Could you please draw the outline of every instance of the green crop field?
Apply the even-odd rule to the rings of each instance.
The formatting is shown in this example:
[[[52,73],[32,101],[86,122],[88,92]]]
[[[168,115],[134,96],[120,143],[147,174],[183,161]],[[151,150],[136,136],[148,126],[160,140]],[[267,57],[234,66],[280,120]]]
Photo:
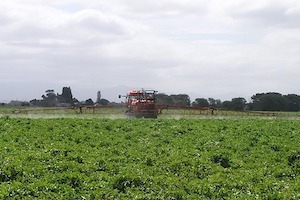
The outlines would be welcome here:
[[[2,161],[0,165],[0,199],[175,199],[300,199],[300,121],[290,119],[188,119],[105,119],[61,118],[45,119],[23,118],[4,116],[0,118],[0,155]]]

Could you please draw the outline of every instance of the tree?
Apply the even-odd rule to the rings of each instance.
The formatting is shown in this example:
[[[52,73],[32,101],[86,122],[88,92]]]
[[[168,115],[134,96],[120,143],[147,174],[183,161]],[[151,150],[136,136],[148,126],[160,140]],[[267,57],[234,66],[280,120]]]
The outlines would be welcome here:
[[[209,106],[215,108],[221,108],[222,106],[222,101],[220,99],[208,98]]]
[[[21,106],[30,106],[30,103],[26,101],[22,101],[24,102],[21,102]]]
[[[59,105],[60,106],[67,106],[74,105],[75,102],[78,102],[78,100],[74,98],[73,97],[72,92],[70,87],[63,87],[62,89],[62,93],[61,95],[57,93],[56,95],[53,89],[49,89],[45,91],[46,94],[41,96],[42,98],[42,100],[40,100],[34,99],[30,101],[31,104],[35,106],[41,106],[54,107]]]
[[[103,98],[101,99],[97,102],[97,104],[102,105],[108,105],[110,102],[106,99]]]
[[[197,107],[208,107],[209,105],[209,103],[207,99],[203,98],[196,98],[194,102],[193,101],[192,106]]]
[[[80,103],[78,99],[74,98],[73,99],[74,105],[79,105]]]
[[[267,111],[283,111],[287,110],[288,102],[280,93],[271,92],[267,93],[258,93],[250,98],[253,100],[252,105],[254,110]]]
[[[85,101],[85,105],[94,105],[94,103],[92,99],[88,99]]]
[[[237,98],[233,98],[231,101],[231,109],[234,110],[240,111],[244,110],[246,106],[246,102],[245,98],[239,97]]]
[[[99,90],[97,93],[97,97],[96,102],[98,104],[102,104],[100,103],[101,99],[101,92]]]
[[[224,101],[222,104],[224,109],[231,110],[232,108],[232,102],[230,101]]]
[[[61,96],[60,94],[61,99],[61,103],[66,103],[73,104],[73,97],[72,92],[70,87],[63,87],[62,92]]]
[[[190,106],[191,103],[190,98],[187,94],[182,94],[174,95],[174,94],[169,96],[172,98],[172,102],[174,105],[189,106]]]
[[[285,100],[286,98],[287,104],[287,111],[300,111],[300,96],[295,94],[287,94],[289,95],[284,95]]]
[[[30,101],[30,105],[31,104],[34,106],[44,106],[43,101],[44,100],[40,100],[34,99]]]
[[[157,104],[163,105],[162,104],[168,105],[173,104],[172,102],[172,98],[170,96],[163,93],[158,93],[160,94],[156,94],[156,100]]]
[[[55,94],[53,89],[50,89],[45,91],[46,93],[46,95],[42,95],[43,101],[43,105],[49,107],[53,107],[57,105],[57,95]]]

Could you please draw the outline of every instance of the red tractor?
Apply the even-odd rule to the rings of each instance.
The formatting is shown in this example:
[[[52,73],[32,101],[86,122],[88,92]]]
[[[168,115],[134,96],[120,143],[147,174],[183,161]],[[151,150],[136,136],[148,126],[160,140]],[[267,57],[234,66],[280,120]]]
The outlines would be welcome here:
[[[158,91],[152,90],[145,90],[141,89],[143,90],[135,90],[131,91],[125,96],[126,98],[126,104],[127,110],[126,108],[125,114],[131,117],[136,117],[141,118],[139,117],[150,118],[157,118],[159,111],[159,110],[156,104],[156,100],[155,96],[157,92]]]

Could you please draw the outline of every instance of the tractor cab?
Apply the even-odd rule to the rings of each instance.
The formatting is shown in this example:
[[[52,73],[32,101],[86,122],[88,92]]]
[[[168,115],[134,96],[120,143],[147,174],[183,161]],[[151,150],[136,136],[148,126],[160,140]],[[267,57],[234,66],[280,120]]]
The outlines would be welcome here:
[[[130,91],[127,95],[127,104],[129,104],[129,105],[133,103],[135,104],[139,102],[150,102],[154,103],[155,101],[155,92],[157,91],[142,90],[138,90],[140,91]]]
[[[152,90],[145,90],[141,89],[143,90],[134,90],[127,93],[126,98],[126,107],[127,107],[126,111],[126,115],[136,117],[153,118],[157,118],[158,114],[158,109],[156,106],[156,101],[155,96],[157,92],[158,91]]]

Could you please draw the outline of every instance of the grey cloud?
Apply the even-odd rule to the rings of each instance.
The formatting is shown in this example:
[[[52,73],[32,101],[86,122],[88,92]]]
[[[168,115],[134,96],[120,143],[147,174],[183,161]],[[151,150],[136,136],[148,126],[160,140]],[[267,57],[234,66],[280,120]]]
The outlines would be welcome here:
[[[245,25],[255,26],[259,25],[263,27],[272,27],[276,26],[291,27],[300,27],[300,21],[295,18],[294,13],[290,15],[288,11],[293,8],[286,5],[278,3],[279,4],[273,4],[269,3],[264,6],[248,9],[245,8],[240,10],[236,10],[232,12],[231,16]]]
[[[100,31],[107,34],[115,34],[119,35],[126,34],[127,32],[126,27],[120,22],[121,20],[116,17],[108,16],[103,14],[98,11],[94,10],[84,10],[75,14],[73,18],[75,22],[76,27],[76,23],[80,26],[84,28],[89,29],[92,31]]]
[[[71,86],[75,96],[81,100],[96,96],[97,90],[112,91],[105,98],[112,99],[118,96],[109,88],[117,88],[118,92],[133,87],[137,89],[141,87],[152,88],[168,93],[185,93],[192,94],[196,97],[210,97],[228,99],[237,96],[249,96],[256,92],[278,91],[284,93],[300,93],[295,84],[300,74],[299,46],[300,34],[296,16],[298,11],[295,3],[273,5],[268,2],[262,5],[257,1],[248,1],[246,6],[238,1],[192,1],[166,0],[157,2],[149,1],[129,1],[113,0],[78,2],[74,10],[74,1],[40,1],[34,0],[25,2],[20,0],[18,4],[6,3],[7,12],[1,12],[0,21],[5,26],[0,26],[0,84],[9,85],[9,89],[0,88],[0,100],[14,98],[23,99],[38,98],[47,89],[53,88],[58,93],[63,86]]]
[[[187,15],[191,15],[199,13],[204,12],[207,4],[206,1],[201,0],[197,1],[191,0],[182,1],[178,0],[166,0],[156,1],[146,0],[142,1],[122,0],[110,0],[113,4],[116,7],[122,12],[124,12],[128,14],[134,14],[146,16],[169,16],[186,14]]]
[[[3,14],[0,14],[0,25],[3,26],[7,25],[8,24],[12,21],[9,17]]]

